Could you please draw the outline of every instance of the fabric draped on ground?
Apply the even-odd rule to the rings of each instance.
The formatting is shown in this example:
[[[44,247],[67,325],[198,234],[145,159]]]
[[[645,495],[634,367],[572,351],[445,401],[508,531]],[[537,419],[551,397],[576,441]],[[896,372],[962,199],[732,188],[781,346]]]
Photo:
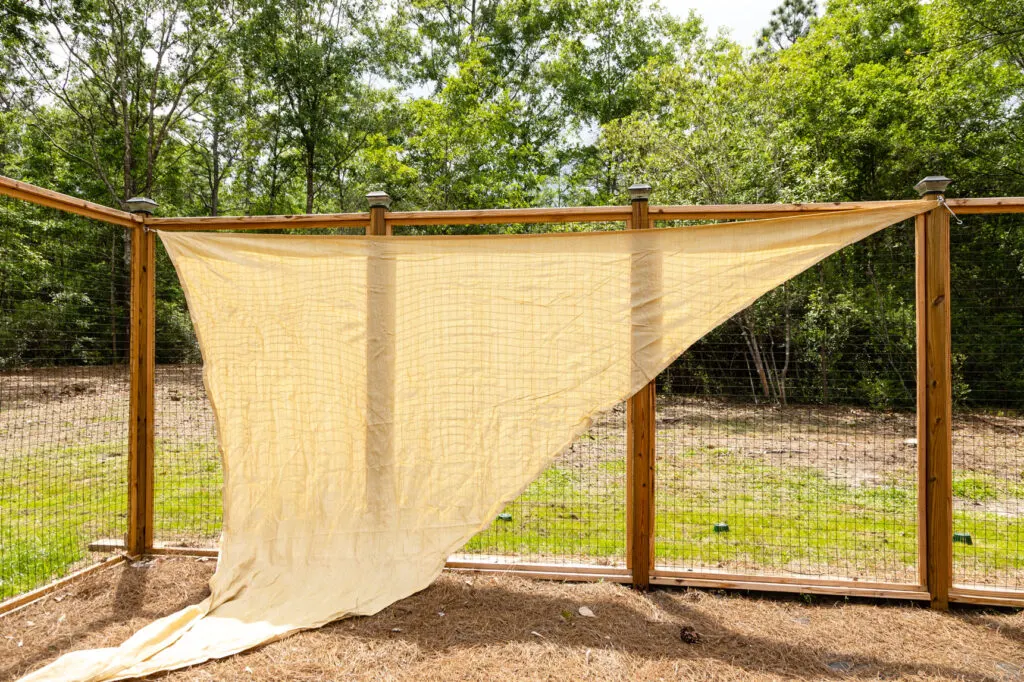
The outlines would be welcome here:
[[[160,233],[182,282],[204,359],[204,380],[215,414],[224,468],[224,521],[219,564],[207,600],[146,626],[119,647],[69,653],[24,680],[112,680],[151,674],[227,655],[350,615],[369,615],[431,584],[449,556],[483,528],[591,424],[592,417],[634,394],[698,339],[770,290],[848,244],[934,207],[935,202],[911,201],[830,214],[726,224],[633,231],[533,235],[381,237]]]

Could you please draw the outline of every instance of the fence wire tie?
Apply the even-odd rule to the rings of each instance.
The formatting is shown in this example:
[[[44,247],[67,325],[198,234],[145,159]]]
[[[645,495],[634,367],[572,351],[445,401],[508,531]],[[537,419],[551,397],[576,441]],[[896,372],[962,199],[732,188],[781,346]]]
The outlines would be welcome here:
[[[938,200],[940,204],[944,207],[955,220],[957,225],[963,225],[964,223],[962,219],[957,215],[947,203],[945,197],[940,195]]]

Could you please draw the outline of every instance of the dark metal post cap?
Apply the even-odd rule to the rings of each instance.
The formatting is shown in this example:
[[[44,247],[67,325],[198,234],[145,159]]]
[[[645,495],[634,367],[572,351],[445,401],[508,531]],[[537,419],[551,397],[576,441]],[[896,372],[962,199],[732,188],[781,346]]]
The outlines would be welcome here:
[[[386,192],[380,191],[375,191],[367,194],[366,198],[371,208],[378,207],[389,208],[392,202],[391,197]]]
[[[158,205],[154,200],[146,197],[133,197],[125,201],[125,206],[128,211],[134,213],[141,213],[150,215],[154,212]]]
[[[628,190],[631,201],[644,201],[648,200],[652,189],[650,184],[640,183],[629,186]]]
[[[944,176],[928,176],[917,183],[913,188],[922,196],[929,194],[944,194],[945,190],[952,180]]]

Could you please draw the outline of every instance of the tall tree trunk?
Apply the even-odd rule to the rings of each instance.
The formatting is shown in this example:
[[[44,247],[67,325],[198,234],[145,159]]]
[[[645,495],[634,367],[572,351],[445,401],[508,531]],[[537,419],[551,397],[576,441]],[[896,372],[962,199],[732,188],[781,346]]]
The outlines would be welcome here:
[[[764,397],[769,400],[771,399],[771,391],[766,369],[758,341],[752,325],[749,324],[745,314],[740,314],[739,320],[743,336],[746,342],[750,356],[754,363],[761,385]]]
[[[819,346],[819,369],[822,385],[822,395],[823,403],[827,405],[829,402],[829,378],[827,357],[824,338]],[[828,292],[823,264],[819,264],[817,268],[819,276],[820,289],[822,293]],[[827,332],[829,322],[825,321],[823,327],[823,333]]]
[[[210,198],[210,216],[217,216],[219,209],[219,186],[221,182],[221,177],[219,149],[220,133],[219,126],[215,125],[212,130],[211,159]]]

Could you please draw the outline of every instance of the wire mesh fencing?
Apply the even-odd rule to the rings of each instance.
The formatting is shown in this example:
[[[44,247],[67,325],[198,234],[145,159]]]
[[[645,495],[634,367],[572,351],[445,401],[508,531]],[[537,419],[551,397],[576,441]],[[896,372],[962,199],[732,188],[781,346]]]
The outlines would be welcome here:
[[[954,583],[963,586],[978,586],[1018,591],[1024,590],[1024,390],[1024,357],[1019,350],[1024,346],[1024,219],[1018,216],[966,216],[963,226],[951,225],[951,305],[953,388],[953,515]]]
[[[122,537],[126,530],[128,429],[128,269],[130,253],[126,230],[12,199],[0,198],[0,599],[10,597],[55,579],[102,556],[89,548],[97,540]]]
[[[770,293],[698,342],[659,378],[656,487],[656,565],[663,570],[741,575],[852,579],[914,584],[918,582],[915,310],[914,225],[897,225],[843,250]]]

